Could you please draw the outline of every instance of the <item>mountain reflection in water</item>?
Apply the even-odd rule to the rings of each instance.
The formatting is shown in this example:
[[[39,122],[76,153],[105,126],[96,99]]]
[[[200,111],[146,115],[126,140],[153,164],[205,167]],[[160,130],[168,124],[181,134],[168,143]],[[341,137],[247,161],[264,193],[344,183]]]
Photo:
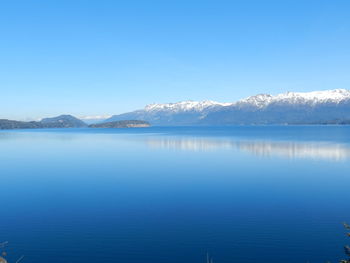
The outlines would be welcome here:
[[[181,137],[154,137],[145,139],[148,146],[158,148],[173,149],[195,151],[209,151],[225,149],[235,149],[243,152],[247,152],[254,155],[267,157],[272,156],[278,156],[291,159],[299,158],[327,160],[332,161],[341,161],[350,159],[350,146],[346,144],[327,142],[313,142],[291,141],[271,141],[245,140],[221,139],[190,137],[185,138]]]

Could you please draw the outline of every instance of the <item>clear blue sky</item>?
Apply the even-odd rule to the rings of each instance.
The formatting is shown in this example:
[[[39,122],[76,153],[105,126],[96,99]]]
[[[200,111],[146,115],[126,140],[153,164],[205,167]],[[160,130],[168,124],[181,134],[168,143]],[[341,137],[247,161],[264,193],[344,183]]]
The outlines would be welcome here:
[[[23,119],[57,115],[65,112],[79,116],[88,115],[115,114],[140,108],[147,104],[155,102],[174,102],[182,100],[203,100],[207,99],[228,102],[259,93],[279,93],[287,91],[308,91],[350,87],[350,1],[328,0],[275,0],[208,1],[202,0],[170,1],[65,0],[22,0],[5,0],[0,2],[0,87],[1,91],[0,118]]]

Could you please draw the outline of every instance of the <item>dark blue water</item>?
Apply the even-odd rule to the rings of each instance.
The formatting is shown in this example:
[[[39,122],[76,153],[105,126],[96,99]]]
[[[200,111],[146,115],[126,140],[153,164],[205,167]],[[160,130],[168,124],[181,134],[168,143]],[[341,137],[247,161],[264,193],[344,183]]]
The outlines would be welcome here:
[[[205,262],[207,251],[213,258],[215,263],[244,262],[324,262],[328,260],[336,262],[343,257],[343,246],[347,241],[341,222],[350,220],[350,127],[332,126],[293,127],[273,126],[258,127],[200,128],[89,129],[40,130],[24,131],[0,131],[0,172],[1,184],[0,241],[10,241],[7,250],[11,261],[24,254],[23,262],[48,263],[116,262],[137,263],[145,262],[162,263],[182,262],[197,263]]]

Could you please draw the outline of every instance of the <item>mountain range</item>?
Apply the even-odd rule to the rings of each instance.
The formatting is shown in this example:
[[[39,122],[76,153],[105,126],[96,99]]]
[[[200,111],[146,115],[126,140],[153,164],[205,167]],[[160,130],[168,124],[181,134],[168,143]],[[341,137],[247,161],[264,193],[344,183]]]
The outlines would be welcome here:
[[[156,104],[151,104],[140,110],[112,116],[104,121],[107,122],[125,120],[141,120],[149,122],[152,125],[168,126],[205,125],[254,125],[277,124],[350,124],[350,90],[342,89],[335,89],[333,90],[306,92],[289,92],[273,96],[268,94],[260,94],[253,96],[234,102],[223,103],[212,101],[184,101],[176,103]]]
[[[187,126],[240,125],[301,124],[350,124],[350,90],[342,89],[336,89],[332,90],[307,92],[289,92],[273,96],[268,94],[260,94],[253,96],[234,102],[229,102],[223,103],[212,101],[184,101],[175,103],[155,104],[148,105],[143,109],[117,115],[108,118],[102,119],[97,115],[96,119],[86,117],[82,120],[70,115],[61,115],[57,117],[49,118],[45,118],[39,121],[31,121],[29,122],[0,119],[0,129],[21,129],[44,128],[79,128],[83,127],[100,128],[143,127],[147,127],[151,125],[162,126]]]

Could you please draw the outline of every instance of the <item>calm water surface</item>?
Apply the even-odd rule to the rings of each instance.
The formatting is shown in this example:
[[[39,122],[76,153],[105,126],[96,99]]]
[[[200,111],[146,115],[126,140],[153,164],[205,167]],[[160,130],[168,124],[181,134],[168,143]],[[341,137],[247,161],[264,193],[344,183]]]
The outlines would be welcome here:
[[[294,127],[269,126],[263,127],[201,128],[93,129],[81,129],[14,131],[0,131],[0,167],[1,189],[0,241],[9,241],[8,251],[11,260],[23,254],[25,258],[20,262],[51,263],[114,262],[139,263],[143,262],[164,263],[180,262],[197,263],[204,262],[207,251],[214,259],[214,263],[244,262],[324,262],[328,260],[335,262],[343,257],[343,246],[347,242],[341,222],[350,220],[350,127],[331,126]]]

